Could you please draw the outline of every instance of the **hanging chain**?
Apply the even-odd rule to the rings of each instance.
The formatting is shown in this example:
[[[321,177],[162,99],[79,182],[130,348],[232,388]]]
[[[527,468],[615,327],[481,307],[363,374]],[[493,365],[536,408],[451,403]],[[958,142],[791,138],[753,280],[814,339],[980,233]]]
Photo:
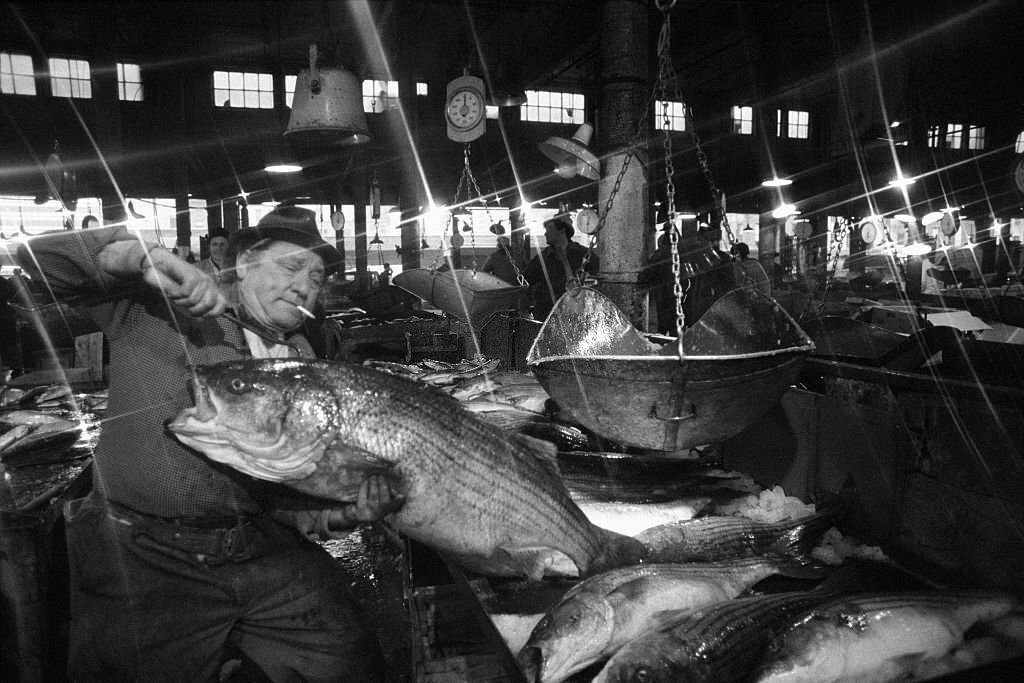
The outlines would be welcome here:
[[[817,310],[818,316],[822,314],[827,296],[838,269],[838,264],[841,253],[842,247],[850,231],[852,220],[847,217],[837,217],[832,232],[832,242],[829,246],[829,252],[826,264],[826,276],[821,298],[818,304]]]
[[[674,298],[678,349],[681,358],[684,354],[682,344],[685,321],[684,302],[689,290],[689,279],[684,289],[681,276],[681,260],[679,250],[679,232],[676,228],[677,217],[675,196],[673,151],[671,134],[672,130],[667,84],[669,79],[675,77],[671,64],[670,45],[671,23],[670,11],[674,1],[666,7],[659,5],[665,15],[658,42],[658,87],[662,102],[664,163],[666,179],[666,197],[669,240],[670,244],[672,285]]]

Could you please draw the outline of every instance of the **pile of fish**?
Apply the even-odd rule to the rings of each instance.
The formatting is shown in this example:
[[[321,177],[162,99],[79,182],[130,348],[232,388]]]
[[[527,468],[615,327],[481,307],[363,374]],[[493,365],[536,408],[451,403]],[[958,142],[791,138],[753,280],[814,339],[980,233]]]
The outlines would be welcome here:
[[[66,383],[27,387],[7,386],[0,387],[0,458],[7,465],[23,465],[63,459],[68,448],[86,438],[97,427],[82,411],[92,414],[103,411],[106,407],[107,394],[105,390],[91,394],[75,394]]]
[[[842,681],[901,681],[922,680],[1024,655],[1024,603],[1010,593],[979,590],[943,590],[920,583],[889,565],[862,560],[833,570],[805,564],[779,544],[743,546],[738,524],[719,526],[693,545],[732,559],[640,565],[612,570],[581,580],[539,618],[525,642],[512,645],[522,672],[530,683],[591,680],[602,683],[709,682],[757,681],[767,683]],[[817,570],[829,576],[804,588],[790,585],[779,591],[766,583],[783,576],[796,577],[798,584],[811,580]],[[771,525],[748,520],[748,529],[759,536]],[[817,535],[804,528],[805,542]]]
[[[57,448],[72,444],[79,439],[82,429],[81,422],[67,419],[58,415],[40,411],[16,410],[0,411],[0,458],[5,462],[10,462],[26,453],[46,448]]]
[[[499,370],[500,360],[480,357],[455,363],[426,359],[410,364],[373,360],[365,360],[362,365],[431,385],[459,400],[465,408],[506,431],[523,434],[552,442],[561,451],[618,446],[607,441],[601,441],[590,431],[554,412],[555,406],[542,386],[532,374]]]
[[[405,501],[386,521],[397,531],[438,550],[473,571],[492,577],[575,577],[566,593],[538,618],[525,642],[513,650],[529,681],[560,681],[587,675],[599,681],[736,681],[914,680],[1024,654],[1024,607],[1015,596],[995,592],[928,590],[886,592],[836,581],[812,549],[843,511],[826,509],[797,520],[769,522],[713,515],[669,522],[631,536],[599,527],[577,506],[558,470],[556,449],[553,444],[496,426],[435,385],[404,375],[349,363],[288,359],[261,359],[197,368],[195,407],[183,411],[167,426],[183,443],[246,474],[335,502],[353,502],[362,480],[371,473],[384,476]],[[803,586],[779,592],[763,591],[765,583],[785,576]]]
[[[431,359],[424,359],[412,364],[406,364],[377,360],[367,360],[362,363],[365,366],[439,387],[451,387],[471,379],[484,376],[496,370],[500,363],[499,359],[487,359],[482,357],[474,360],[464,359],[458,363],[453,363]]]

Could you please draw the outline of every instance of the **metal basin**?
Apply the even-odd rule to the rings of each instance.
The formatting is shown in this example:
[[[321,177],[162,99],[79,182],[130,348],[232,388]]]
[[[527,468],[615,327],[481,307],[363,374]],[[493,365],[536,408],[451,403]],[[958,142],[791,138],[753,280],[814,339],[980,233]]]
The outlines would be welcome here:
[[[773,300],[751,289],[736,290],[720,298],[683,336],[681,353],[678,339],[661,346],[637,331],[615,304],[594,289],[582,288],[562,297],[544,324],[525,360],[549,395],[578,422],[598,434],[625,445],[658,451],[675,452],[722,441],[736,434],[770,409],[798,376],[802,363],[815,346],[791,317]]]

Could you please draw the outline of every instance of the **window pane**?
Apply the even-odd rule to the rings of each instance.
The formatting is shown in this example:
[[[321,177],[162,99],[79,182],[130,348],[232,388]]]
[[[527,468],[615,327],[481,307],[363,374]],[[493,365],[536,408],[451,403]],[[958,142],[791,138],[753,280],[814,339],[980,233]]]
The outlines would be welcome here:
[[[260,108],[269,109],[273,109],[274,105],[272,92],[259,92],[259,104]]]
[[[297,75],[285,75],[285,102],[287,107],[291,107],[293,102],[295,89],[297,81]]]
[[[50,58],[49,61],[49,70],[51,77],[60,77],[65,78],[69,76],[69,67],[66,59]]]
[[[228,73],[223,71],[214,71],[214,88],[218,90],[226,90],[229,86]]]
[[[229,88],[233,90],[240,90],[244,89],[244,78],[242,72],[228,72],[229,80]]]

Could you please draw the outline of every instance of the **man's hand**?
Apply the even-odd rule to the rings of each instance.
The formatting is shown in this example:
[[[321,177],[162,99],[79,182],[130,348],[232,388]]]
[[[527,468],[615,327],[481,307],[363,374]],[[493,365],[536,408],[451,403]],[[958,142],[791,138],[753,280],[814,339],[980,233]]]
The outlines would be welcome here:
[[[140,261],[143,282],[162,291],[172,303],[186,310],[194,317],[215,316],[223,312],[227,306],[227,301],[220,292],[217,283],[204,272],[161,247],[151,248]]]
[[[356,503],[332,509],[328,512],[327,525],[330,530],[346,529],[361,523],[377,521],[400,508],[404,502],[404,497],[392,490],[389,478],[382,474],[375,474],[366,478],[361,484]]]

